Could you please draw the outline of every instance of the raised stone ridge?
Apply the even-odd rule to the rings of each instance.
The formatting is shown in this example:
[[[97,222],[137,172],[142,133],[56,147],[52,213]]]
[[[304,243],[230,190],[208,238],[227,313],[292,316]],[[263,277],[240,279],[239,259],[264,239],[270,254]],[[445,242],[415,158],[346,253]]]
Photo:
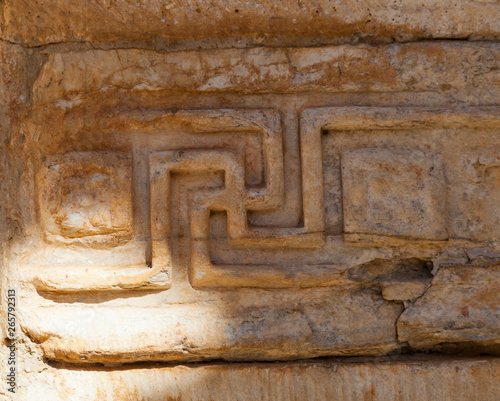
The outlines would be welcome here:
[[[248,45],[317,45],[358,41],[410,41],[426,39],[496,39],[500,33],[499,4],[496,0],[451,0],[428,1],[401,0],[386,3],[376,0],[355,1],[306,0],[302,1],[284,0],[227,1],[223,0],[179,2],[167,2],[160,0],[89,0],[83,3],[67,0],[48,0],[27,3],[23,0],[8,0],[3,3],[2,39],[31,46],[65,42],[117,42],[122,44],[154,47],[171,46],[217,46],[213,40],[231,45],[238,47]]]
[[[500,336],[500,21],[498,0],[233,1],[99,0],[4,0],[0,7],[0,332],[5,343],[0,352],[0,399],[43,400],[366,400],[499,400]]]

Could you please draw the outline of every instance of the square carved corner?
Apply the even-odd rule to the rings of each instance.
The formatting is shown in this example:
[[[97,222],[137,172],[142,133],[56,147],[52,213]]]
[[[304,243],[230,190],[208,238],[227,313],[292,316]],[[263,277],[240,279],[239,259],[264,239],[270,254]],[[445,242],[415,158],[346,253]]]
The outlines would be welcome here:
[[[426,154],[418,149],[398,148],[365,148],[342,153],[342,170],[344,229],[345,234],[364,234],[382,236],[389,236],[428,240],[444,240],[448,237],[445,218],[446,200],[443,171],[440,157]]]
[[[132,238],[132,167],[131,156],[124,153],[112,151],[76,151],[51,156],[44,162],[38,176],[40,220],[45,239],[50,243],[63,244],[72,244],[95,247],[106,247],[120,245]]]

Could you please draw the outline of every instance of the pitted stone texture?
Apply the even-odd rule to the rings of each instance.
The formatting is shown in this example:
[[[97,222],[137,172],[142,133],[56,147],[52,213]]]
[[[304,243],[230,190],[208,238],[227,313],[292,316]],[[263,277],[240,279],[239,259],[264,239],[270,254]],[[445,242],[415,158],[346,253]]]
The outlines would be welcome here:
[[[338,355],[381,355],[406,350],[407,343],[398,341],[397,322],[404,309],[417,308],[434,287],[432,274],[443,260],[465,258],[478,243],[493,255],[499,241],[495,227],[497,206],[497,163],[495,150],[499,145],[498,43],[436,42],[423,43],[297,47],[228,48],[209,50],[156,51],[131,48],[91,50],[86,45],[66,44],[26,50],[40,59],[41,70],[31,64],[27,106],[9,148],[23,167],[16,195],[24,237],[9,246],[9,280],[22,288],[20,319],[26,342],[40,358],[74,364],[201,361],[206,360],[283,360]],[[75,192],[71,204],[88,218],[80,225],[70,226],[57,209],[61,202],[45,202],[44,197],[58,194],[35,176],[55,157],[67,158],[70,174],[54,186]],[[89,154],[97,162],[103,153],[128,154],[125,165],[104,157],[112,170],[97,173],[97,178],[111,177],[104,191],[83,188],[96,172],[81,178],[87,167],[76,155]],[[46,242],[42,210],[53,212],[61,221],[50,228],[60,241]],[[111,212],[95,222],[85,203],[89,194],[106,201],[94,207]],[[469,332],[459,325],[452,342],[469,343]],[[493,328],[485,324],[488,336],[488,353],[498,349]],[[384,183],[367,197],[365,193],[375,179]],[[479,328],[491,315],[480,313],[474,323]],[[369,202],[383,211],[375,216],[366,212]],[[360,216],[364,218],[352,232],[347,226]],[[453,315],[445,324],[459,324],[462,318]],[[342,173],[342,155],[351,166]],[[356,201],[359,213],[344,205]],[[425,350],[442,350],[435,342]],[[366,171],[365,182],[355,183]],[[104,242],[91,240],[102,235]],[[443,325],[439,317],[432,324]],[[408,343],[420,346],[408,336]]]
[[[21,0],[8,0],[3,6],[2,38],[30,45],[39,45],[72,41],[85,42],[118,41],[122,43],[139,43],[146,41],[153,45],[161,45],[163,40],[170,44],[201,42],[204,46],[213,46],[214,38],[221,42],[226,38],[234,38],[233,44],[282,44],[308,45],[357,40],[383,41],[396,40],[409,41],[423,38],[432,39],[462,39],[470,37],[497,37],[500,33],[500,24],[498,20],[498,3],[493,0],[478,1],[456,0],[451,3],[445,0],[437,1],[400,1],[388,3],[375,0],[331,2],[327,0],[306,1],[278,0],[258,0],[250,2],[239,0],[213,0],[208,3],[202,0],[191,1],[187,5],[181,2],[165,2],[161,0],[125,0],[121,1],[103,0],[91,0],[83,3],[66,0],[47,0],[38,3]]]
[[[141,367],[130,369],[85,371],[81,369],[47,368],[43,371],[26,375],[19,396],[26,400],[49,401],[69,400],[74,401],[98,401],[107,400],[120,401],[137,400],[160,401],[170,400],[189,401],[209,400],[226,401],[302,401],[306,400],[325,401],[357,401],[362,400],[379,401],[419,400],[464,401],[478,400],[485,401],[497,401],[500,396],[500,386],[498,380],[500,373],[499,359],[489,358],[461,359],[427,358],[361,360],[350,362],[332,360],[319,362],[256,364],[206,365],[166,367]]]
[[[344,233],[362,233],[378,235],[398,236],[419,239],[442,240],[447,238],[445,217],[446,197],[440,158],[425,153],[417,149],[394,148],[378,149],[366,149],[349,151],[342,154],[342,171],[344,226]]]
[[[456,237],[469,237],[477,241],[492,241],[500,239],[500,147],[496,140],[492,140],[488,147],[482,148],[479,141],[475,141],[469,146],[462,143],[457,145],[454,153],[450,154],[446,176],[449,182],[454,184],[449,186],[449,197],[454,200],[452,209],[453,217],[450,221],[450,230],[452,235]]]
[[[46,239],[50,242],[99,246],[114,245],[130,239],[132,234],[132,173],[130,156],[114,152],[74,152],[48,157],[38,177],[38,184],[40,188],[40,204],[41,222],[45,232]]]
[[[398,349],[395,330],[395,324],[403,309],[401,304],[385,301],[376,291],[359,289],[354,292],[323,288],[284,293],[284,292],[241,289],[236,293],[211,294],[206,302],[174,303],[160,307],[147,307],[142,303],[134,307],[69,306],[44,308],[24,308],[21,327],[28,332],[33,340],[40,344],[46,358],[69,363],[128,363],[144,361],[198,361],[214,359],[236,360],[287,360],[332,355],[383,355]],[[95,341],[96,332],[100,333],[99,342]]]
[[[18,146],[23,142],[16,140],[15,134],[23,114],[22,107],[29,99],[27,55],[25,50],[19,46],[0,42],[0,165],[0,228],[0,243],[8,240],[21,226],[21,214],[17,192],[23,167],[19,158],[20,154],[13,149]]]
[[[404,312],[398,322],[398,334],[399,340],[408,342],[413,349],[422,351],[431,349],[452,352],[474,352],[499,353],[500,335],[500,266],[497,262],[490,266],[466,265],[442,265],[428,291]]]
[[[500,58],[500,45],[496,43],[470,43],[431,42],[373,46],[359,45],[328,46],[320,48],[270,48],[203,50],[168,52],[163,53],[137,49],[95,50],[50,54],[33,88],[35,102],[42,104],[52,103],[65,111],[85,104],[85,93],[110,96],[123,90],[129,90],[138,96],[150,92],[215,94],[230,93],[246,94],[267,93],[306,93],[434,91],[446,91],[472,89],[480,85],[483,91],[494,90],[494,98],[498,100],[498,65]]]
[[[0,3],[0,242],[1,294],[14,287],[18,295],[18,396],[27,400],[260,400],[296,400],[499,399],[498,359],[400,359],[387,356],[412,351],[500,355],[499,275],[500,245],[500,88],[499,1],[491,0],[384,1],[194,0],[187,2],[156,0],[6,0]],[[234,363],[335,357],[341,361],[240,365]],[[0,308],[0,326],[5,327],[7,307]],[[1,357],[0,371],[7,372],[7,358]],[[9,394],[0,386],[0,398]]]

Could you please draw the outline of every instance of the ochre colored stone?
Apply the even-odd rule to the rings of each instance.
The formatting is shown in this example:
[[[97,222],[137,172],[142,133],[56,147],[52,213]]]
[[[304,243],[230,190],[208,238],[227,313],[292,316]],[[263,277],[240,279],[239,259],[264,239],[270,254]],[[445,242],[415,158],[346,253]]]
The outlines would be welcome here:
[[[401,341],[407,341],[411,347],[417,350],[443,350],[448,352],[473,350],[486,352],[499,353],[498,347],[500,343],[500,266],[478,266],[473,264],[468,266],[443,265],[425,294],[403,313],[398,321],[398,336]]]
[[[341,155],[343,191],[344,231],[349,234],[358,233],[408,237],[418,239],[440,240],[447,239],[447,233],[445,227],[445,206],[442,200],[444,196],[444,178],[440,159],[424,153],[417,149],[396,148],[380,149],[371,148],[346,152]]]
[[[500,89],[499,3],[494,1],[276,1],[128,1],[5,0],[0,7],[0,211],[1,334],[5,340],[0,368],[5,379],[15,339],[17,396],[27,400],[203,400],[286,400],[499,399],[498,368],[500,349],[499,271],[500,251]],[[418,352],[437,354],[432,359],[413,355]],[[10,396],[6,386],[0,386],[1,399]]]
[[[132,220],[131,161],[129,155],[109,152],[70,152],[61,156],[56,155],[46,160],[38,178],[38,184],[42,189],[40,193],[40,203],[41,223],[48,242],[59,242],[65,244],[78,243],[82,245],[107,246],[129,239],[132,233]]]
[[[76,401],[127,400],[138,400],[159,401],[170,400],[195,401],[209,399],[224,401],[285,400],[289,401],[322,400],[356,401],[360,400],[383,401],[394,401],[403,399],[420,400],[447,399],[457,401],[479,400],[486,401],[496,401],[500,392],[500,386],[497,379],[500,373],[500,362],[496,359],[485,358],[469,359],[451,359],[414,358],[400,360],[388,358],[371,361],[344,362],[338,361],[295,363],[210,365],[206,366],[148,367],[125,370],[104,370],[88,371],[50,368],[40,373],[32,373],[25,378],[26,387],[21,389],[22,396],[39,401],[68,400]]]
[[[327,0],[306,1],[279,0],[233,1],[213,0],[208,3],[202,0],[196,0],[189,3],[136,0],[90,0],[84,3],[65,0],[48,0],[32,3],[21,0],[8,0],[3,5],[3,15],[2,38],[32,45],[65,42],[103,42],[117,40],[134,43],[146,41],[166,42],[170,44],[199,42],[203,45],[210,46],[209,38],[216,38],[220,41],[232,37],[234,44],[272,44],[278,42],[307,45],[364,39],[371,40],[461,39],[498,37],[500,30],[498,19],[498,3],[493,0],[477,1],[458,0],[452,3],[445,0],[426,2],[401,1],[385,3],[376,0],[331,2]]]

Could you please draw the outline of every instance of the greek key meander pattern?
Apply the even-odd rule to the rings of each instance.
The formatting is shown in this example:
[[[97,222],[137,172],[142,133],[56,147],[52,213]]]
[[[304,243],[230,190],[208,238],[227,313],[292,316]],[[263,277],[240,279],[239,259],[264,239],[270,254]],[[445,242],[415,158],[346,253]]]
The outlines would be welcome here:
[[[211,146],[197,149],[182,147],[182,140],[172,149],[152,150],[147,157],[149,165],[150,223],[151,266],[90,266],[67,274],[68,268],[59,266],[35,270],[33,281],[38,288],[53,291],[67,291],[111,289],[168,289],[172,284],[172,265],[171,246],[178,239],[172,227],[172,174],[218,172],[223,174],[223,186],[189,191],[189,229],[190,255],[189,278],[193,287],[245,287],[278,288],[296,286],[324,286],[335,285],[336,265],[323,262],[322,252],[333,249],[325,230],[324,179],[322,152],[322,135],[326,132],[347,131],[394,131],[428,129],[499,128],[500,119],[494,108],[470,108],[466,110],[411,108],[336,107],[305,109],[300,116],[300,133],[302,200],[302,223],[295,227],[249,225],[248,213],[275,210],[283,206],[285,177],[283,158],[283,140],[279,113],[269,109],[184,110],[173,112],[152,111],[141,114],[140,118],[133,114],[119,116],[129,124],[129,131],[146,132],[153,127],[168,132],[178,129],[210,137]],[[230,246],[243,249],[302,249],[304,256],[303,264],[218,264],[213,262],[210,253],[210,214],[221,210],[227,214],[227,234]],[[353,229],[344,215],[342,241],[368,247],[376,245],[378,240],[390,245],[397,245],[399,237],[408,237],[406,233],[381,233]],[[216,142],[221,133],[258,136],[262,147],[262,160],[246,160],[244,146],[232,141],[229,147]],[[440,243],[448,239],[442,210],[431,202],[425,212],[433,216],[438,228],[417,234],[412,238],[425,244]],[[113,227],[98,233],[103,243],[108,238],[128,238],[127,217],[120,216],[124,229]],[[247,163],[261,163],[262,183],[247,185]],[[428,185],[429,197],[433,199],[441,177],[439,172],[435,181]],[[102,164],[114,158],[126,160],[131,156],[110,152],[111,156],[102,156]],[[350,182],[342,182],[344,197],[353,188]],[[117,186],[110,185],[110,190],[127,191],[125,183]],[[439,162],[431,162],[430,168],[440,170]],[[49,214],[41,200],[42,217]],[[85,289],[79,284],[81,275],[85,275]],[[95,246],[95,238],[88,241],[84,246]],[[125,163],[120,161],[117,168],[124,170]],[[47,164],[40,175],[47,175]],[[85,160],[85,154],[80,152],[78,157]],[[131,202],[122,207],[131,208]]]

